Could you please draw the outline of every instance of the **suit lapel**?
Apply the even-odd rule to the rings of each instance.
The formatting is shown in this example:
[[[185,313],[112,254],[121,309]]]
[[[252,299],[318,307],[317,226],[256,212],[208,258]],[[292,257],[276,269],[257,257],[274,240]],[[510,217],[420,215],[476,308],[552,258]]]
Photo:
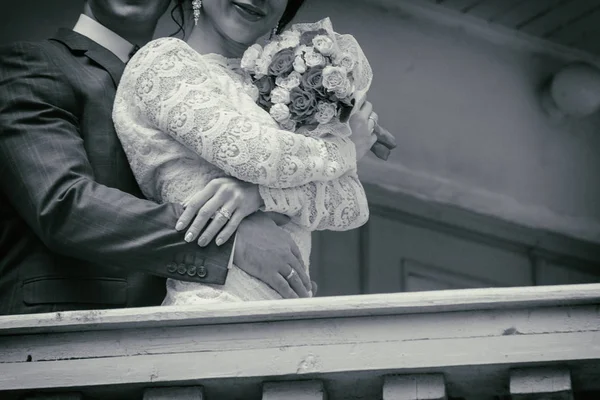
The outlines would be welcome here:
[[[88,38],[69,29],[60,29],[55,36],[51,39],[62,43],[70,49],[73,54],[84,55],[107,71],[110,75],[116,87],[117,86],[124,71],[125,65],[115,54]]]

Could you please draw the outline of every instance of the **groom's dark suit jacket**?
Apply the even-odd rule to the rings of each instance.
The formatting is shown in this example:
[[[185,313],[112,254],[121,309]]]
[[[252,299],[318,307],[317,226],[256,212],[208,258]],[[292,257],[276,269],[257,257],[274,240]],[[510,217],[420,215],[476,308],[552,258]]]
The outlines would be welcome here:
[[[183,234],[175,231],[174,226],[182,208],[172,204],[159,205],[143,199],[113,127],[111,115],[116,88],[125,66],[114,54],[89,39],[70,30],[60,30],[55,38],[39,43],[17,43],[0,49],[0,314],[6,314],[159,305],[165,293],[164,277],[197,282],[224,284],[233,241],[219,248],[213,245],[207,249],[183,242]]]

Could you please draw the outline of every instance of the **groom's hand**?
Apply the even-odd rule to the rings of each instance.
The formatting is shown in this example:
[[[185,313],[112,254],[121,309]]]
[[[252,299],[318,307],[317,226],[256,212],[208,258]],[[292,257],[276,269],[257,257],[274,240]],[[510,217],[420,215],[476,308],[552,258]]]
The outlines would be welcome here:
[[[234,263],[242,270],[267,284],[285,298],[310,297],[311,283],[307,273],[298,248],[289,233],[281,228],[266,214],[259,212],[245,218],[239,226],[237,233],[236,246],[234,257]],[[290,276],[292,269],[296,272]]]

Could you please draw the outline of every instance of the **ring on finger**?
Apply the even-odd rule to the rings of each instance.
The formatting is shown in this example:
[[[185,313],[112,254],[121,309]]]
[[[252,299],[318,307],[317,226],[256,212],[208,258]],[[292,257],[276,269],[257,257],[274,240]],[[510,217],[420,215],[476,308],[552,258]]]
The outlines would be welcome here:
[[[372,112],[369,117],[369,119],[370,119],[374,122],[375,126],[378,122],[379,118],[377,113],[376,112]]]
[[[217,210],[217,214],[221,216],[223,218],[227,220],[230,220],[232,215],[230,211],[224,208],[219,208],[221,209]]]
[[[289,281],[292,277],[293,278],[296,273],[296,271],[292,268],[289,274],[284,278]]]
[[[375,131],[376,125],[375,121],[373,119],[369,118],[370,123],[369,124],[369,132],[371,135]]]

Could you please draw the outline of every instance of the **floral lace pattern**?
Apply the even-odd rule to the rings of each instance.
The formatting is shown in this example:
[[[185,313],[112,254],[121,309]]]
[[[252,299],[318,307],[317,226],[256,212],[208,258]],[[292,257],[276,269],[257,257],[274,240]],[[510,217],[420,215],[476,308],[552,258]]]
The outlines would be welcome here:
[[[347,132],[337,135],[325,134],[319,139],[280,130],[272,117],[255,103],[256,89],[238,67],[235,60],[228,60],[216,55],[200,55],[181,40],[166,38],[152,42],[140,50],[127,66],[118,89],[113,114],[116,129],[137,180],[145,196],[158,202],[182,202],[213,179],[229,175],[258,184],[265,203],[265,210],[289,215],[292,222],[284,226],[297,243],[307,266],[310,253],[310,231],[315,229],[348,230],[364,224],[369,217],[365,193],[356,175],[354,144],[347,138]],[[223,286],[201,285],[169,280],[166,304],[176,304],[212,301],[241,301],[280,298],[269,287],[234,266]]]

